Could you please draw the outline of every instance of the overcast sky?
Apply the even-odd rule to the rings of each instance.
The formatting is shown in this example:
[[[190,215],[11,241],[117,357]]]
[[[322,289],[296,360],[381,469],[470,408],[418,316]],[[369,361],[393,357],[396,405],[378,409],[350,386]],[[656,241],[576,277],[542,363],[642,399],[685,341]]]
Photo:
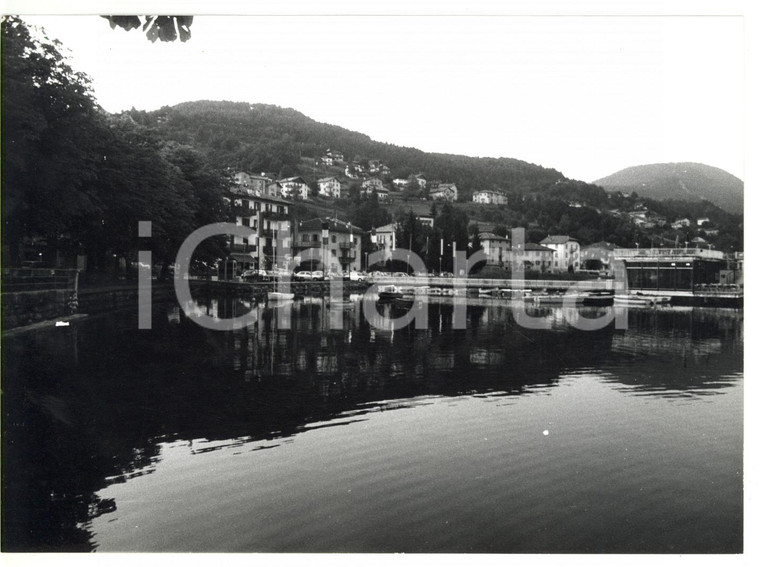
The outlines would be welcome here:
[[[209,99],[267,103],[295,109],[314,119],[364,133],[376,140],[437,152],[515,158],[560,170],[568,177],[591,181],[632,165],[679,161],[699,162],[722,168],[744,180],[744,22],[740,16],[693,16],[585,17],[469,15],[435,16],[430,10],[419,16],[196,16],[188,43],[151,44],[141,34],[110,29],[107,21],[96,16],[26,16],[25,21],[42,26],[70,50],[73,67],[91,76],[97,101],[111,113],[134,107],[149,110],[190,100]]]

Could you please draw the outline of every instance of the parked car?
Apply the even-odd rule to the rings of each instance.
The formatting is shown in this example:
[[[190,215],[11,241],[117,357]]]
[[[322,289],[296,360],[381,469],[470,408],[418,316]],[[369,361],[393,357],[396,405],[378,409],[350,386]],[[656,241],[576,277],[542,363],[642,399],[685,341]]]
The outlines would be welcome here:
[[[312,272],[310,271],[299,271],[294,274],[294,278],[297,280],[304,281],[310,281],[312,278]]]
[[[349,280],[352,281],[366,281],[367,279],[367,275],[365,272],[357,271],[351,271],[349,274]]]
[[[320,270],[316,270],[311,272],[311,279],[314,280],[324,280],[325,278],[324,272]]]
[[[241,275],[242,278],[247,281],[270,281],[271,277],[271,273],[270,273],[265,270],[261,269],[251,269],[243,272]]]

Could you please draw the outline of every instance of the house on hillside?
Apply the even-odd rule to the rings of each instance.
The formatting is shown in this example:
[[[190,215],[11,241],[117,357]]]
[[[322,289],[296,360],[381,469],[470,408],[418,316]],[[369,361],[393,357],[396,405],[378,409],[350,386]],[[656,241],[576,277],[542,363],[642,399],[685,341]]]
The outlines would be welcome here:
[[[339,180],[334,177],[327,177],[317,180],[319,194],[326,197],[335,198],[340,198],[341,194],[341,186]]]
[[[473,202],[484,204],[494,204],[499,205],[503,204],[506,205],[508,201],[507,197],[503,192],[494,190],[479,190],[474,192],[472,198]]]
[[[552,272],[574,272],[580,269],[580,246],[578,241],[571,237],[564,235],[551,235],[541,241],[540,244],[555,251],[556,255],[553,259],[554,264],[552,267]]]
[[[326,156],[330,157],[333,161],[333,163],[339,162],[343,162],[344,161],[344,157],[343,153],[338,151],[332,150],[328,148],[326,152]]]
[[[384,189],[383,184],[381,180],[373,177],[366,180],[362,182],[361,187],[361,195],[364,199],[368,197],[373,193],[377,193],[379,190]],[[387,196],[387,189],[386,191],[386,198]]]
[[[266,195],[266,186],[272,179],[262,175],[254,175],[244,172],[237,172],[233,177],[234,183],[240,188],[251,191],[255,195]]]
[[[396,178],[392,181],[393,186],[398,189],[404,189],[408,187],[410,183],[410,179]]]
[[[307,184],[302,177],[298,176],[296,177],[292,177],[280,179],[278,181],[282,188],[282,197],[288,199],[293,199],[308,200],[310,190]]]
[[[429,194],[429,198],[432,200],[439,200],[453,202],[457,200],[457,186],[453,183],[444,183],[430,189]]]
[[[361,240],[368,235],[359,228],[336,218],[316,218],[297,224],[293,241],[294,260],[309,269],[317,269],[322,268],[325,273],[344,273],[361,270]]]
[[[331,166],[334,164],[334,160],[331,156],[325,155],[320,158],[319,163],[320,165],[327,166]]]
[[[389,193],[390,194],[388,189],[384,187],[381,187],[373,191],[377,194],[379,204],[380,203],[386,203],[390,201]]]
[[[691,223],[690,219],[686,218],[680,218],[682,219],[678,219],[671,224],[671,228],[676,229],[690,227]]]
[[[706,217],[704,217],[696,219],[696,223],[698,227],[702,227],[705,223],[709,223],[710,221],[710,219]]]
[[[426,226],[432,228],[434,227],[434,217],[430,216],[421,215],[417,217],[419,222],[422,226]]]

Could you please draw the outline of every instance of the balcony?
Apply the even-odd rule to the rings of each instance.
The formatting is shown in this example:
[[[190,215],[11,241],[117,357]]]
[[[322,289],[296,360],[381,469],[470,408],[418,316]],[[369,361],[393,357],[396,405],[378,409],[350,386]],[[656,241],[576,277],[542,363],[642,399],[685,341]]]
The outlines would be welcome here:
[[[340,242],[338,245],[341,250],[348,250],[352,249],[356,247],[356,242]]]
[[[284,213],[273,211],[262,211],[261,214],[261,218],[264,219],[276,221],[286,221],[290,220],[290,216],[288,213]]]

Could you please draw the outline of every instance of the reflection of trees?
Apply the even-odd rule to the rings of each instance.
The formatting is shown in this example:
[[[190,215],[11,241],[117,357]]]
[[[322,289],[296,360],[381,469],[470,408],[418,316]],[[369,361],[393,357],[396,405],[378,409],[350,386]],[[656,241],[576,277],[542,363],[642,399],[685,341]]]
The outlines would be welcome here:
[[[710,344],[710,338],[720,338],[723,352],[742,337],[728,319],[695,317],[692,329],[683,314],[631,312],[631,332],[585,332],[556,327],[550,331],[527,330],[516,325],[508,305],[474,306],[467,313],[467,330],[453,329],[453,304],[431,304],[428,330],[409,327],[389,333],[371,328],[363,319],[359,305],[342,313],[344,331],[330,330],[326,302],[290,303],[292,330],[282,329],[276,310],[262,306],[218,304],[219,313],[257,309],[256,325],[226,333],[205,330],[184,317],[155,317],[153,331],[138,331],[135,319],[94,318],[77,329],[17,337],[4,345],[4,488],[6,497],[3,530],[4,549],[90,549],[86,520],[113,509],[118,503],[98,501],[94,495],[108,483],[122,481],[126,476],[147,473],[159,456],[159,443],[179,439],[266,439],[293,435],[310,423],[327,421],[372,402],[429,395],[451,396],[483,392],[518,394],[557,383],[560,375],[570,370],[636,361],[635,368],[647,368],[649,358],[661,363],[658,353],[648,355],[644,344],[633,354],[616,346],[654,335],[672,350],[686,333],[686,344]]]

